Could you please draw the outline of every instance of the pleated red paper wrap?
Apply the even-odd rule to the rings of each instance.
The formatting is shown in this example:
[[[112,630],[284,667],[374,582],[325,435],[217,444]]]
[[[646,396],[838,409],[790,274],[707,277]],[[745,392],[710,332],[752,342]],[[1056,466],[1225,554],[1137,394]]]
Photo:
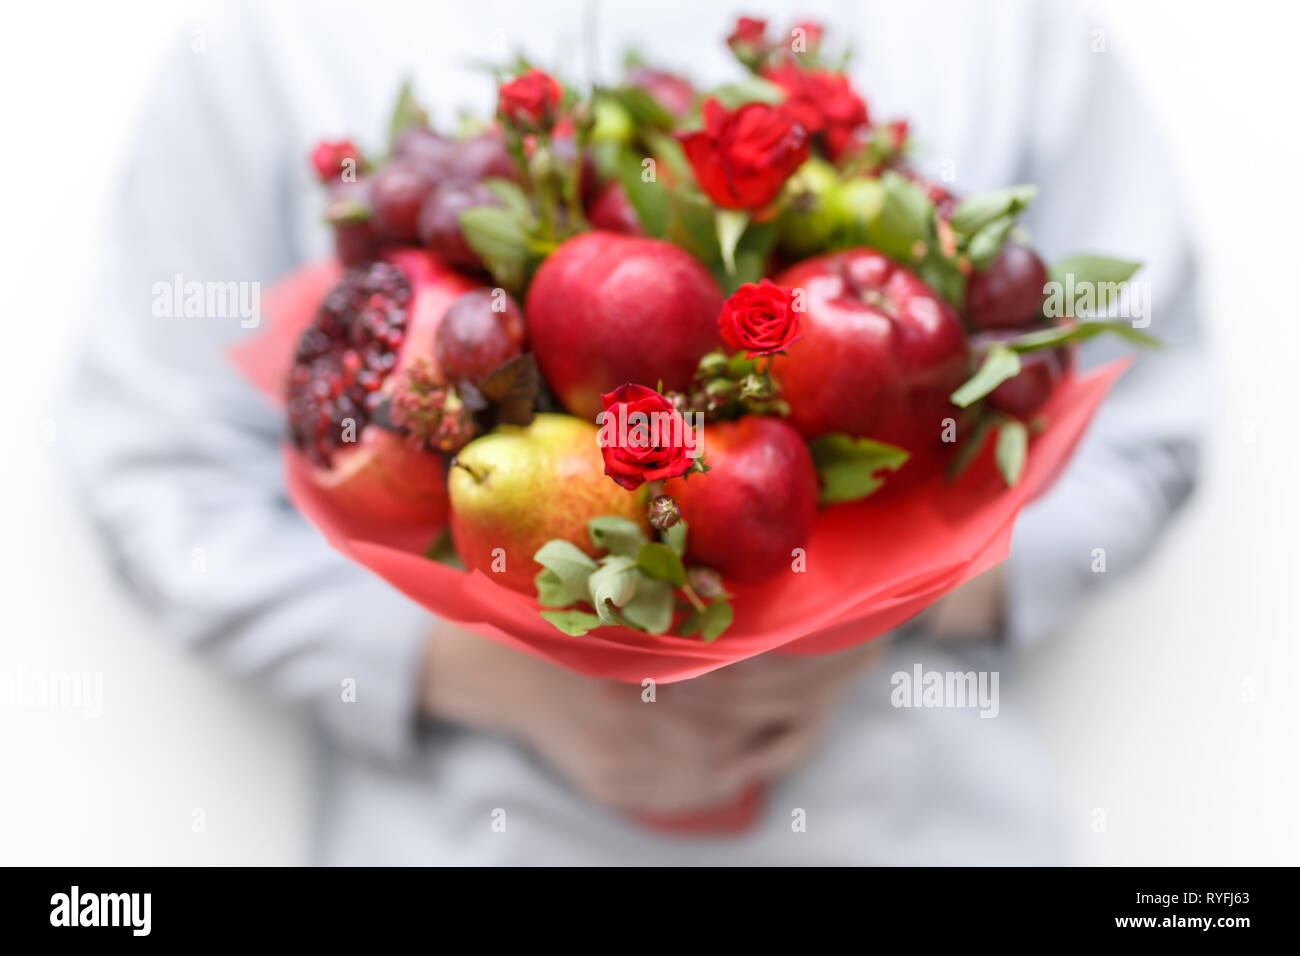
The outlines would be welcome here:
[[[338,512],[312,485],[308,461],[287,443],[282,449],[288,493],[296,508],[339,550],[438,616],[487,637],[590,676],[633,682],[685,680],[770,650],[796,654],[832,652],[872,638],[900,624],[948,592],[1008,557],[1014,521],[1026,502],[1043,492],[1059,474],[1102,400],[1129,362],[1121,359],[1086,374],[1066,376],[1042,412],[1047,427],[1032,439],[1023,476],[1014,488],[1007,489],[992,464],[989,449],[953,484],[938,477],[901,495],[832,506],[821,511],[806,550],[806,570],[788,572],[753,586],[730,585],[736,617],[727,632],[714,642],[607,627],[580,637],[566,636],[540,617],[535,599],[498,585],[482,572],[459,570],[422,555],[439,528],[380,529]],[[302,268],[279,282],[265,298],[263,332],[231,354],[248,379],[270,400],[280,404],[296,340],[341,270],[332,262]]]
[[[1026,502],[1045,491],[1060,472],[1108,390],[1129,363],[1122,359],[1084,375],[1066,376],[1042,412],[1048,426],[1032,439],[1023,476],[1015,488],[1007,489],[994,468],[990,448],[954,484],[936,478],[901,495],[833,506],[821,511],[806,550],[806,571],[787,573],[756,586],[731,586],[736,619],[726,633],[713,642],[606,627],[581,637],[566,636],[540,617],[536,600],[496,584],[484,573],[461,571],[423,556],[423,552],[439,531],[436,527],[386,528],[340,513],[312,484],[308,460],[286,442],[283,455],[288,495],[302,515],[319,529],[333,547],[382,578],[435,615],[481,635],[590,676],[639,683],[649,677],[661,683],[687,679],[768,651],[796,654],[832,652],[874,638],[905,621],[948,592],[1008,557],[1014,521]],[[231,356],[252,384],[277,406],[283,402],[287,376],[298,337],[342,271],[335,262],[302,267],[276,285],[264,299],[264,329],[258,337],[234,350]],[[642,824],[677,832],[741,832],[753,826],[762,808],[764,787],[756,784],[729,805],[680,816],[639,815]]]

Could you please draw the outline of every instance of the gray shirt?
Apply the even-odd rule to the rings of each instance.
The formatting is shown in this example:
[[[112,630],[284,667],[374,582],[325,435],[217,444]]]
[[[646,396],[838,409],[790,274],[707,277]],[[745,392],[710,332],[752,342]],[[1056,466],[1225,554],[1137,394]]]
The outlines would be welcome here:
[[[602,6],[596,51],[581,39],[582,19],[523,3],[366,5],[345,13],[296,4],[214,8],[173,56],[141,122],[106,247],[105,272],[72,391],[64,447],[81,494],[123,576],[178,640],[311,712],[323,742],[317,856],[327,863],[1014,863],[1059,861],[1064,855],[1045,764],[1017,711],[1014,649],[1050,635],[1094,584],[1138,563],[1193,484],[1205,381],[1194,321],[1194,273],[1182,214],[1152,130],[1117,59],[1088,24],[1063,7],[1016,1],[996,4],[925,3],[834,6],[822,20],[856,49],[852,76],[878,120],[905,115],[928,150],[921,165],[963,194],[1025,181],[1042,188],[1025,222],[1046,259],[1094,250],[1142,259],[1151,291],[1151,330],[1170,346],[1143,358],[1121,381],[1054,490],[1027,510],[1018,524],[1007,569],[1007,634],[976,662],[924,641],[905,641],[847,697],[829,738],[804,769],[772,788],[761,824],[749,834],[721,839],[666,837],[588,803],[511,741],[449,727],[421,728],[415,716],[419,661],[433,623],[425,611],[331,550],[286,502],[280,473],[278,416],[238,377],[224,351],[252,334],[237,318],[159,318],[151,307],[154,285],[175,279],[269,283],[329,247],[305,157],[317,138],[348,133],[377,146],[397,79],[408,67],[441,125],[451,124],[450,104],[491,109],[492,81],[465,64],[524,47],[536,61],[574,79],[611,78],[622,44],[632,41],[706,84],[736,77],[720,42],[730,25],[688,3]],[[976,709],[907,709],[891,706],[891,676],[919,662],[928,670],[994,669],[1001,673],[999,716],[983,720]],[[1123,350],[1099,341],[1085,351],[1086,365]],[[1103,545],[1109,574],[1093,573],[1094,549]],[[504,834],[491,826],[497,809],[507,811]],[[345,681],[355,681],[355,701],[340,693]]]

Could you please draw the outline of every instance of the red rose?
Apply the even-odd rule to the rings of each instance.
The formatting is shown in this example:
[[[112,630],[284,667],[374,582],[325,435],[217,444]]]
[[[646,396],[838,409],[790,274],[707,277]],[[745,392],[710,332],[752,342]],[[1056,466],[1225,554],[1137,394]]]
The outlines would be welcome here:
[[[562,87],[554,78],[540,70],[533,68],[517,78],[501,85],[499,92],[498,110],[507,119],[520,126],[548,130],[553,126],[563,97]]]
[[[361,152],[349,139],[334,141],[321,141],[313,150],[310,156],[310,162],[321,182],[327,184],[341,178],[345,162],[351,160],[357,168],[353,172],[359,172],[362,161]]]
[[[708,99],[703,108],[704,130],[678,136],[701,188],[715,203],[726,208],[753,209],[766,205],[775,198],[788,178],[807,158],[809,150],[807,133],[787,112],[761,103],[750,103],[730,113],[716,99]]]
[[[598,436],[607,475],[624,488],[635,489],[645,482],[681,476],[694,467],[695,434],[683,416],[669,400],[655,390],[639,385],[629,383],[601,396],[605,411],[597,418],[600,429]]]
[[[768,22],[762,19],[746,17],[740,17],[727,41],[728,45],[733,47],[740,42],[751,46],[758,47],[763,45]]]
[[[907,120],[894,120],[887,124],[886,128],[889,139],[889,144],[894,152],[901,152],[906,145],[909,134],[909,124]]]
[[[764,77],[784,90],[787,98],[783,106],[808,133],[820,139],[823,148],[830,159],[837,161],[852,143],[855,134],[870,121],[867,106],[843,74],[827,70],[806,70],[792,62],[763,71]]]
[[[777,353],[785,350],[801,336],[802,326],[800,313],[794,309],[794,291],[763,278],[759,284],[747,283],[740,286],[724,304],[719,320],[719,328],[723,339],[731,348],[748,350],[746,358]]]
[[[756,70],[772,51],[766,37],[767,21],[760,19],[743,17],[738,20],[732,33],[727,39],[727,43],[737,59],[751,70]]]
[[[824,37],[824,29],[822,25],[814,21],[801,21],[792,29],[802,31],[805,44],[806,51],[815,52],[820,46]]]

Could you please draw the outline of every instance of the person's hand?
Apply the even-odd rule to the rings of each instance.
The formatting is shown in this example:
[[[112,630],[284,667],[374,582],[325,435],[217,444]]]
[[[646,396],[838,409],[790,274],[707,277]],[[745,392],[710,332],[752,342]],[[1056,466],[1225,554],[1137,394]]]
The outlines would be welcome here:
[[[681,710],[716,726],[732,727],[744,735],[745,745],[722,766],[726,772],[739,774],[746,781],[775,779],[796,769],[818,746],[844,692],[858,676],[879,662],[886,653],[888,637],[882,637],[835,654],[803,656],[765,654],[716,671],[695,680],[669,686],[667,694]]]
[[[835,701],[852,678],[880,655],[877,642],[839,655],[805,658],[764,656],[693,680],[655,688],[655,701],[645,702],[641,686],[586,678],[446,624],[430,642],[424,681],[425,711],[439,719],[511,735],[527,744],[589,798],[619,809],[672,813],[725,804],[752,783],[789,771],[808,754],[820,739]]]
[[[931,636],[937,639],[955,641],[984,640],[1000,632],[1003,623],[1006,583],[1003,567],[998,565],[988,571],[966,582],[949,593],[923,612],[920,619]]]

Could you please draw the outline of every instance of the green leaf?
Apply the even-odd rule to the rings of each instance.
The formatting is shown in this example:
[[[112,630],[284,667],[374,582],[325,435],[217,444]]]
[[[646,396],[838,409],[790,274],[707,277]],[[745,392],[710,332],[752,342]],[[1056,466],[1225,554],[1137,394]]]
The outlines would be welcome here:
[[[914,262],[917,243],[927,244],[933,219],[933,205],[921,187],[892,171],[888,171],[879,179],[884,192],[884,200],[876,217],[866,228],[867,239],[885,254],[905,262]]]
[[[673,588],[670,582],[650,579],[643,574],[638,576],[635,594],[622,608],[623,617],[631,625],[652,634],[662,634],[667,632],[671,625],[674,607]]]
[[[989,222],[980,228],[971,238],[967,247],[967,253],[974,269],[982,273],[990,268],[1000,253],[1015,224],[1015,218],[1011,215],[1005,215]]]
[[[671,113],[650,93],[643,88],[628,86],[620,86],[602,90],[600,94],[618,103],[628,114],[637,129],[655,128],[670,130],[674,127],[675,121]]]
[[[877,476],[880,471],[895,471],[908,461],[909,452],[895,446],[865,438],[856,438],[840,433],[832,433],[813,440],[809,447],[815,464],[822,480],[821,504],[829,504],[859,500],[868,496],[883,485],[884,479]]]
[[[647,182],[643,178],[645,157],[632,148],[619,148],[614,160],[615,171],[629,202],[647,233],[655,238],[664,236],[667,225],[670,201],[669,190],[657,180]]]
[[[542,611],[541,616],[559,630],[571,636],[582,636],[602,624],[602,620],[596,615],[583,610],[564,610]]]
[[[428,112],[415,100],[410,79],[403,80],[390,118],[388,147],[390,154],[399,136],[409,128],[428,126]]]
[[[731,625],[734,619],[733,607],[727,601],[719,600],[711,603],[706,609],[702,631],[702,636],[705,642],[711,642],[722,635]]]
[[[955,261],[948,258],[933,248],[928,250],[922,262],[916,267],[916,271],[925,282],[941,294],[945,300],[957,310],[963,310],[968,278],[958,267]]]
[[[1073,275],[1073,280],[1076,287],[1083,283],[1097,283],[1124,282],[1131,278],[1141,266],[1139,262],[1097,255],[1081,254],[1061,260],[1051,265],[1049,272],[1051,280],[1066,284],[1066,275]]]
[[[756,76],[752,76],[738,82],[724,85],[712,90],[708,95],[719,100],[729,110],[734,110],[748,103],[760,102],[775,105],[785,101],[785,91],[775,84]]]
[[[566,607],[586,599],[585,578],[583,590],[576,593],[570,589],[555,571],[549,568],[544,568],[535,575],[535,582],[539,604],[544,606],[557,608]]]
[[[1028,442],[1028,430],[1022,422],[1013,419],[1004,421],[999,427],[995,453],[997,466],[1008,487],[1014,487],[1022,475],[1027,456]]]
[[[711,203],[697,190],[682,188],[669,190],[663,237],[682,248],[710,267],[716,263],[721,263],[721,256],[716,231],[716,223]]]
[[[950,481],[956,480],[970,465],[976,458],[984,444],[995,420],[986,415],[981,415],[974,424],[969,433],[961,443],[956,454],[948,466],[946,478]]]
[[[734,618],[734,613],[730,604],[724,600],[718,600],[709,604],[702,613],[695,611],[690,614],[679,630],[679,636],[690,637],[700,631],[703,642],[712,642],[729,628]]]
[[[1014,218],[1030,204],[1037,194],[1037,187],[1032,185],[1018,185],[969,197],[961,201],[955,209],[951,218],[951,224],[954,230],[964,235],[972,236],[996,220],[1005,217]]]
[[[1062,325],[1030,332],[1005,341],[1000,344],[1018,353],[1024,353],[1053,348],[1068,344],[1080,343],[1104,333],[1114,334],[1139,346],[1151,348],[1162,348],[1163,342],[1133,327],[1124,321],[1104,320],[1085,320],[1069,325]]]
[[[652,579],[667,581],[679,587],[685,582],[685,570],[680,557],[670,545],[658,542],[651,542],[643,545],[637,554],[636,563],[639,569]]]
[[[638,131],[641,138],[649,148],[656,160],[666,164],[677,182],[693,182],[693,170],[680,143],[672,134],[654,129],[646,129]]]
[[[1121,292],[1123,283],[1127,282],[1140,267],[1140,263],[1121,259],[1091,255],[1080,255],[1056,262],[1048,272],[1054,285],[1050,288],[1046,307],[1050,313],[1072,317],[1077,314],[1081,296],[1092,300],[1091,312],[1101,312],[1107,309]]]
[[[532,217],[532,210],[528,197],[517,183],[505,179],[492,177],[482,180],[484,186],[502,201],[504,207],[513,213],[520,223],[528,222]]]
[[[627,604],[635,594],[638,580],[636,560],[630,557],[616,555],[608,558],[586,581],[592,604],[602,622],[611,626],[620,622],[611,607],[620,608]]]
[[[588,531],[594,546],[605,550],[611,554],[630,557],[635,557],[642,546],[647,542],[647,538],[638,525],[629,519],[619,516],[603,516],[588,520]]]
[[[588,594],[587,581],[589,576],[597,570],[596,562],[572,543],[563,539],[552,539],[545,544],[534,554],[533,559],[547,569],[553,571],[569,592],[584,597]]]
[[[686,521],[680,520],[662,534],[663,540],[680,558],[684,556],[686,549],[688,531]]]
[[[746,210],[718,209],[715,215],[715,225],[718,242],[723,261],[729,274],[734,274],[736,270],[735,252],[749,220],[749,214]]]
[[[497,281],[507,288],[519,289],[523,284],[532,255],[526,226],[514,209],[498,206],[477,206],[460,213],[459,219],[466,242],[482,259]]]
[[[992,346],[989,350],[984,361],[976,373],[950,396],[950,400],[959,407],[965,408],[992,392],[1001,383],[1020,373],[1020,360],[1018,354],[1005,344],[1000,343]]]

